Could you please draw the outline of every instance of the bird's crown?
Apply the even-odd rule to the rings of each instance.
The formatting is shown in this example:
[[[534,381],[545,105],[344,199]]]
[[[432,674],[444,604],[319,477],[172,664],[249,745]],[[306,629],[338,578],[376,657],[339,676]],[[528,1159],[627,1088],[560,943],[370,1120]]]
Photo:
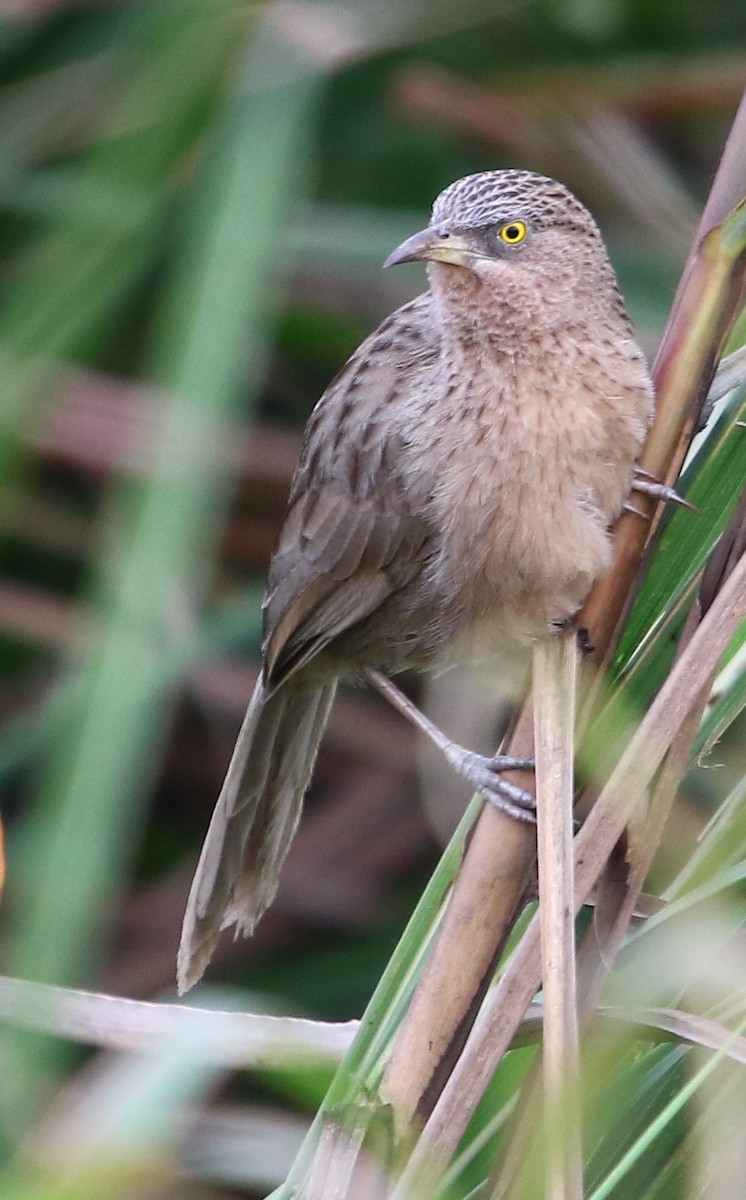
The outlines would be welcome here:
[[[520,218],[537,229],[553,225],[572,226],[592,234],[598,234],[597,226],[587,209],[566,187],[549,177],[522,170],[508,169],[471,174],[456,181],[441,192],[433,204],[431,225],[445,224],[461,230],[485,227]]]

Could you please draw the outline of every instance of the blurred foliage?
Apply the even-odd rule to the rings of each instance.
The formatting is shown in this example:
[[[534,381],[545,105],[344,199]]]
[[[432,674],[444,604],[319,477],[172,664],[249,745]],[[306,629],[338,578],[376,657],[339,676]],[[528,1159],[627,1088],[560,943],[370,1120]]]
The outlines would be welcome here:
[[[374,323],[423,283],[417,269],[383,278],[379,264],[398,240],[422,224],[435,193],[459,174],[514,164],[560,174],[598,213],[645,347],[653,350],[742,86],[746,41],[742,0],[543,0],[248,2],[244,0],[147,0],[100,3],[18,0],[0,13],[0,377],[3,576],[0,582],[0,776],[8,834],[8,890],[2,928],[3,971],[31,979],[148,996],[170,989],[178,925],[188,879],[250,678],[230,670],[257,652],[262,575],[303,422],[323,387]],[[0,1192],[15,1197],[214,1196],[220,1180],[257,1196],[282,1181],[297,1145],[267,1097],[291,1096],[306,1122],[328,1078],[240,1080],[221,1095],[233,1104],[263,1104],[274,1122],[260,1170],[258,1152],[238,1153],[248,1133],[199,1124],[195,1112],[220,1080],[207,1059],[176,1036],[138,1060],[65,1056],[57,1043],[18,1033],[10,1023],[0,1036]],[[307,855],[318,875],[295,874],[256,945],[221,968],[283,1009],[332,1018],[359,1015],[411,910],[414,884],[436,860],[435,840],[414,810],[412,770],[392,721],[365,759],[348,726],[388,718],[345,696],[347,708],[312,793]],[[742,393],[731,396],[685,486],[705,519],[673,516],[617,663],[636,695],[648,698],[665,672],[700,569],[743,479]],[[681,1083],[684,1051],[627,1040],[617,1053],[618,1111],[598,1118],[588,1184],[594,1186]],[[697,776],[681,809],[672,872],[733,886],[734,847],[720,826],[702,829],[721,801],[738,829],[746,763],[736,727],[724,745],[725,781]],[[679,1115],[654,1151],[613,1195],[679,1196],[690,1125]],[[485,1179],[495,1148],[486,1134],[456,1173],[459,1196]],[[388,841],[364,822],[380,793],[407,814]],[[517,1086],[523,1061],[484,1100],[474,1128],[484,1127]],[[359,1057],[360,1078],[376,1080],[375,1040]],[[377,1015],[391,1022],[404,1000],[383,990]],[[727,994],[744,984],[731,963]],[[184,1120],[197,1131],[186,1151]],[[260,423],[251,461],[249,429]]]

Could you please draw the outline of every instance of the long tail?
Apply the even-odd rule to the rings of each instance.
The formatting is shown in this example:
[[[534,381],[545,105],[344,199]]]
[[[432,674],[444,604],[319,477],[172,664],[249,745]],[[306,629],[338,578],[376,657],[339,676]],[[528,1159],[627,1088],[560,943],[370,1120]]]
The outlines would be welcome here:
[[[268,695],[260,679],[251,698],[207,833],[187,903],[177,962],[178,992],[183,993],[199,980],[211,957],[221,929],[235,923],[238,931],[248,936],[276,893],[279,873],[296,828],[318,749],[337,685],[333,684],[312,692],[297,691],[287,685]]]

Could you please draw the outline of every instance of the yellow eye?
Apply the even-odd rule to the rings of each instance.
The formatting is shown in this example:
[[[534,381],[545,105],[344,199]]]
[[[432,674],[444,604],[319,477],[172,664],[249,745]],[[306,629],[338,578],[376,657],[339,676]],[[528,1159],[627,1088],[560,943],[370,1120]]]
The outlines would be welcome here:
[[[498,234],[499,238],[505,243],[509,245],[517,245],[525,239],[527,232],[527,227],[525,223],[521,221],[513,221],[506,224],[499,229]]]

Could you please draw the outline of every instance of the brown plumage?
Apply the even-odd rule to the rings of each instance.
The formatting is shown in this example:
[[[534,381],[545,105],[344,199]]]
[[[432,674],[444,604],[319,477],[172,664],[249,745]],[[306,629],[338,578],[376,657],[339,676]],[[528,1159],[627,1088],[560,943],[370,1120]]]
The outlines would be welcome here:
[[[265,659],[210,826],[188,901],[177,973],[181,991],[200,978],[223,926],[248,934],[274,895],[280,867],[290,843],[338,679],[376,668],[391,673],[487,656],[508,637],[526,640],[545,635],[578,611],[591,585],[611,563],[609,528],[622,509],[652,411],[652,388],[597,227],[584,206],[558,182],[525,171],[495,171],[460,179],[437,197],[428,229],[404,242],[386,263],[426,259],[430,289],[394,313],[363,343],[322,397],[311,416],[280,539],[270,567],[265,613]]]

